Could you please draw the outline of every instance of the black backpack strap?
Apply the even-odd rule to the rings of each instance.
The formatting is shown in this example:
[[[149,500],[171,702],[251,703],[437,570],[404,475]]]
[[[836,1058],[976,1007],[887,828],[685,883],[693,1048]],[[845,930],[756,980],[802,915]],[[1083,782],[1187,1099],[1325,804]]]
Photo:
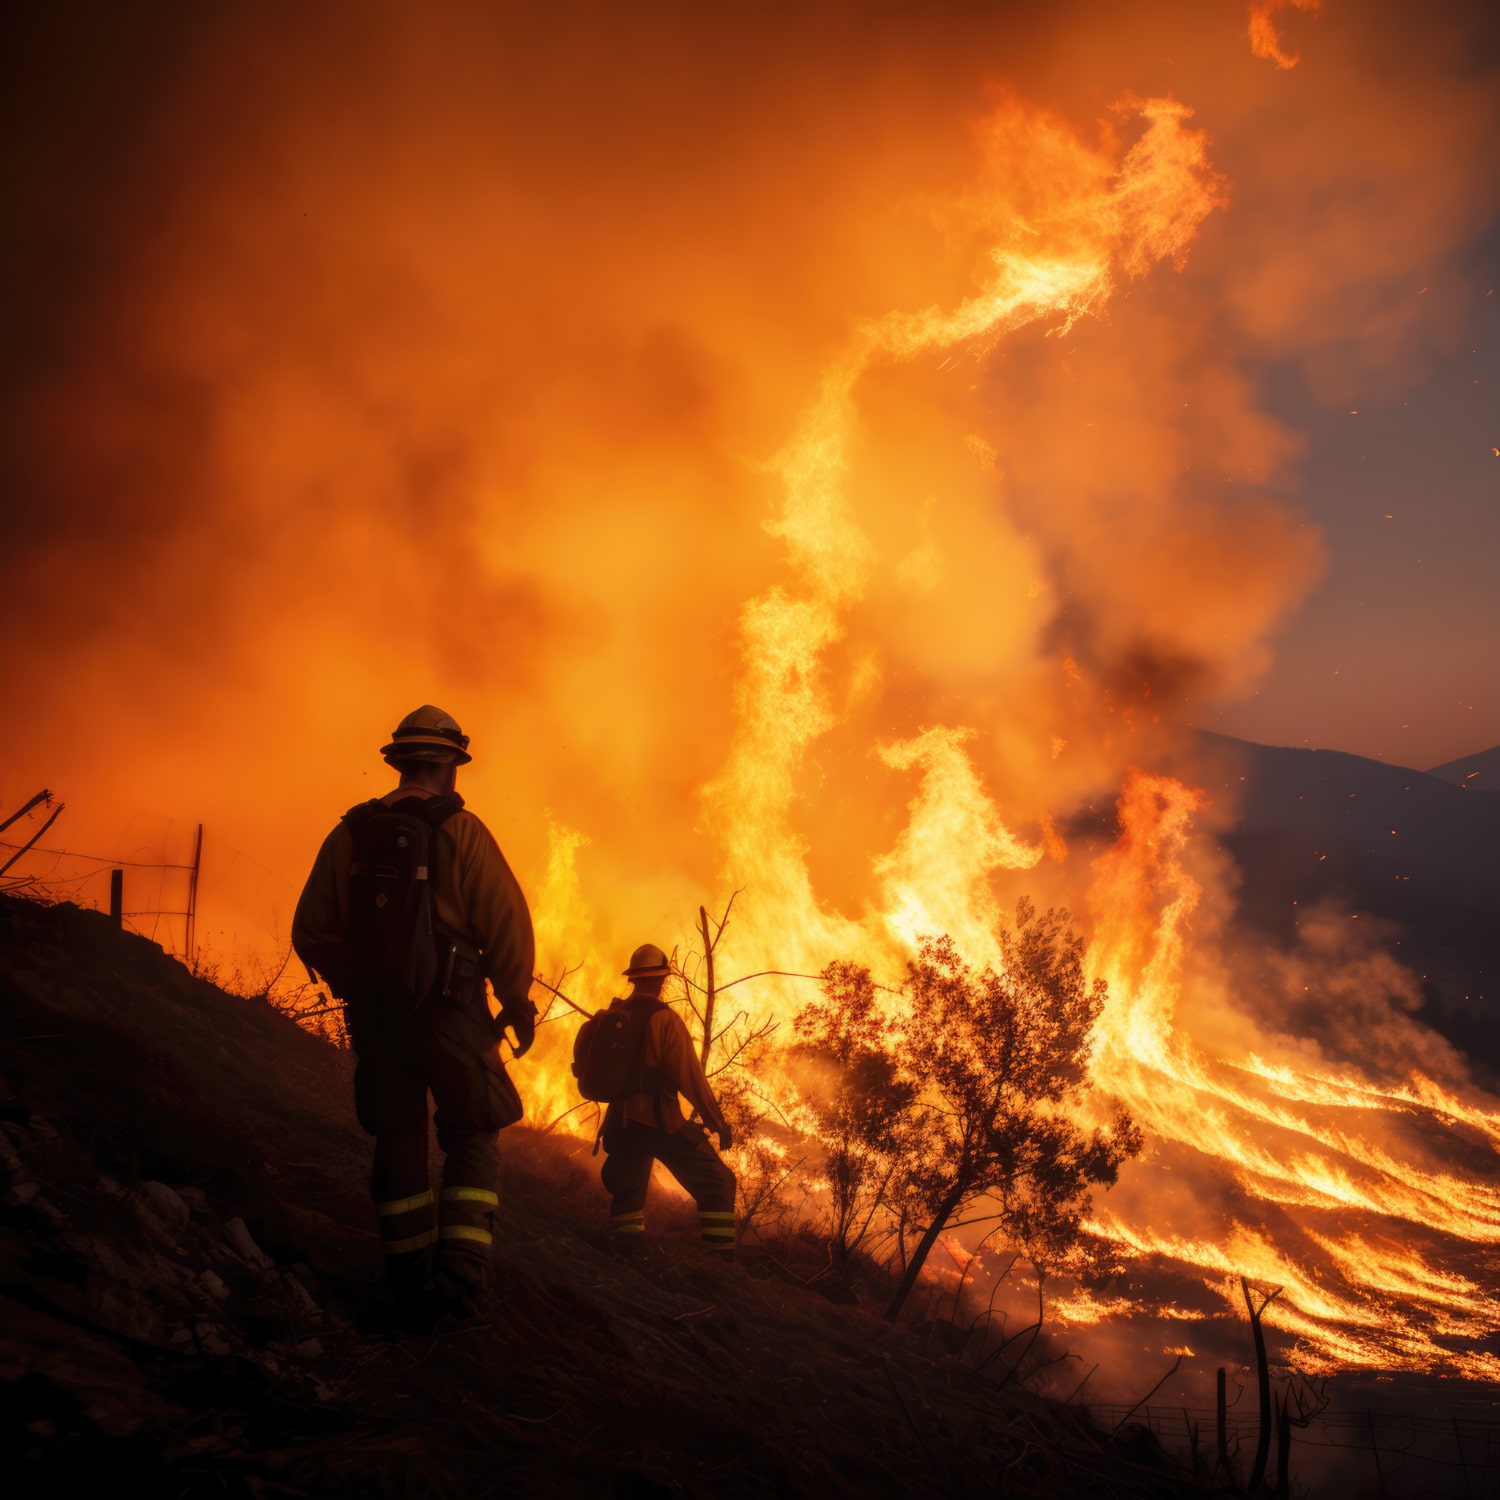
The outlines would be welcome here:
[[[675,1092],[675,1083],[657,1065],[644,1063],[643,1056],[650,1027],[656,1014],[671,1008],[665,1003],[656,998],[641,1004],[639,1008],[647,1014],[641,1025],[635,1066],[637,1073],[638,1093],[650,1093],[653,1097],[653,1107],[658,1129],[665,1129],[662,1102],[663,1093]]]
[[[372,799],[356,805],[342,815],[341,822],[348,824],[353,832],[357,832],[360,826],[378,811],[384,810],[385,804],[379,799]]]
[[[410,811],[427,823],[431,831],[431,873],[434,895],[444,883],[457,896],[457,847],[452,835],[442,832],[442,825],[463,808],[463,799],[456,792],[428,797],[403,799],[398,805]],[[434,908],[434,929],[476,976],[480,974],[481,951],[439,925]]]
[[[423,797],[414,795],[403,799],[395,805],[402,807],[413,804],[409,809],[435,829],[463,808],[463,799],[456,793]]]
[[[455,793],[430,796],[412,793],[390,804],[382,798],[371,799],[356,805],[343,814],[341,820],[356,827],[378,812],[402,812],[416,815],[436,828],[464,807],[463,797]]]

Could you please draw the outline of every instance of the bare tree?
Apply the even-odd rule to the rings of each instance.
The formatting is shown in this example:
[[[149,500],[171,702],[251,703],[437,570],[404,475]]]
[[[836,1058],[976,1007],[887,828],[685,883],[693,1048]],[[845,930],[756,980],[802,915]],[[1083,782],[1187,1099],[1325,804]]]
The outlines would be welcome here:
[[[703,947],[703,953],[689,956],[694,960],[690,971],[687,961],[679,962],[675,950],[672,956],[672,967],[683,985],[686,1000],[701,1026],[700,1060],[710,1076],[729,1064],[721,1062],[718,1069],[709,1069],[710,1060],[714,1047],[745,1017],[742,1012],[719,1030],[715,1030],[715,1011],[721,987],[716,982],[716,954],[740,890],[730,894],[722,915],[716,920],[710,917],[705,906],[700,905],[698,927]]]
[[[1256,1357],[1259,1404],[1258,1441],[1248,1489],[1251,1494],[1258,1492],[1263,1481],[1271,1442],[1273,1415],[1268,1362],[1262,1320],[1265,1311],[1281,1294],[1283,1288],[1276,1287],[1267,1292],[1253,1287],[1245,1276],[1241,1274],[1240,1283],[1252,1330]],[[1252,1290],[1260,1297],[1258,1306],[1252,1295]]]

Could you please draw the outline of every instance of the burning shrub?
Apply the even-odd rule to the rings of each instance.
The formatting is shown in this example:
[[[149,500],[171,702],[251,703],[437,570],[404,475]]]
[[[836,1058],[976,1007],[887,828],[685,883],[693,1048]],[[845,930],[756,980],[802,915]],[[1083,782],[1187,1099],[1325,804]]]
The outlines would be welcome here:
[[[1002,972],[969,968],[948,937],[925,940],[911,963],[894,1017],[879,1015],[869,971],[847,964],[833,964],[823,974],[823,997],[796,1018],[806,1051],[826,1065],[827,1081],[811,1108],[826,1156],[831,1197],[830,1232],[835,1257],[847,1257],[880,1212],[904,1221],[914,1205],[925,1225],[886,1313],[896,1318],[939,1237],[965,1206],[985,1197],[993,1202],[998,1230],[1023,1249],[1042,1275],[1078,1254],[1092,1186],[1114,1184],[1120,1164],[1141,1149],[1141,1135],[1123,1111],[1106,1128],[1083,1129],[1071,1117],[1083,1104],[1090,1034],[1103,1006],[1105,986],[1084,976],[1082,942],[1069,930],[1067,912],[1051,910],[1040,916],[1023,900],[1014,931],[1001,932]]]
[[[849,963],[834,963],[821,976],[824,999],[805,1007],[795,1019],[796,1030],[804,1039],[796,1051],[818,1140],[822,1147],[830,1196],[829,1237],[834,1269],[843,1274],[851,1254],[864,1243],[879,1212],[891,1208],[900,1182],[911,1180],[928,1134],[925,1117],[916,1112],[917,1085],[900,1067],[892,1042],[892,1026],[878,1010],[870,971]]]
[[[804,1219],[809,1188],[799,1172],[806,1160],[805,1154],[793,1155],[788,1146],[796,1143],[795,1132],[788,1130],[777,1106],[756,1087],[751,1065],[759,1056],[759,1048],[750,1060],[743,1059],[710,1074],[721,1110],[733,1129],[736,1143],[733,1160],[738,1179],[737,1226],[741,1238],[752,1232],[760,1239],[785,1237],[791,1227]]]

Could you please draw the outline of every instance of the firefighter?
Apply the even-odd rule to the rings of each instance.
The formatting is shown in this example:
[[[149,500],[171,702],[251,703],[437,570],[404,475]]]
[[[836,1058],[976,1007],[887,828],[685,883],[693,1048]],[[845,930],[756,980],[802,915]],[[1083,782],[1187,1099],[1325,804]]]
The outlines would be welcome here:
[[[708,1142],[704,1126],[716,1134],[720,1150],[729,1150],[733,1136],[716,1100],[682,1018],[659,1000],[670,966],[663,949],[648,943],[636,948],[623,975],[632,981],[630,994],[611,1003],[610,1011],[640,1007],[652,1011],[645,1024],[638,1077],[641,1089],[608,1108],[601,1137],[607,1156],[600,1175],[611,1196],[611,1233],[614,1245],[630,1254],[640,1245],[644,1227],[644,1207],[653,1161],[660,1161],[697,1202],[704,1247],[728,1260],[734,1252],[736,1176]],[[702,1125],[684,1119],[678,1096],[685,1095],[702,1119]]]
[[[399,1323],[435,1315],[476,1316],[488,1299],[497,1190],[498,1130],[520,1118],[522,1106],[499,1053],[499,1041],[508,1028],[514,1035],[513,1055],[522,1056],[534,1039],[536,1010],[529,998],[534,959],[533,930],[524,896],[493,836],[456,793],[457,768],[471,761],[468,738],[448,714],[428,704],[404,718],[380,753],[401,779],[384,797],[351,810],[323,842],[296,909],[291,938],[300,958],[342,1001],[357,1062],[354,1089],[358,1122],[375,1139],[371,1190]],[[445,1156],[440,1194],[435,1204],[428,1165],[428,1090],[434,1100],[438,1143]],[[424,863],[403,870],[400,856],[425,843]],[[370,854],[370,841],[383,836],[396,847]],[[484,990],[487,979],[500,1011],[493,1019]]]

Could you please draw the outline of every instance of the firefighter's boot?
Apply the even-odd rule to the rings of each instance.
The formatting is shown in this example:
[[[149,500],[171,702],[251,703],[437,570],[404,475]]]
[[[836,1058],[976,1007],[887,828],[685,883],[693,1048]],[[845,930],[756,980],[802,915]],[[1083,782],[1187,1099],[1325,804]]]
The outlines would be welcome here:
[[[428,1288],[429,1272],[428,1256],[424,1254],[411,1254],[403,1256],[388,1258],[386,1264],[386,1278],[392,1294],[392,1321],[395,1327],[406,1332],[425,1332],[431,1325],[433,1310]]]

